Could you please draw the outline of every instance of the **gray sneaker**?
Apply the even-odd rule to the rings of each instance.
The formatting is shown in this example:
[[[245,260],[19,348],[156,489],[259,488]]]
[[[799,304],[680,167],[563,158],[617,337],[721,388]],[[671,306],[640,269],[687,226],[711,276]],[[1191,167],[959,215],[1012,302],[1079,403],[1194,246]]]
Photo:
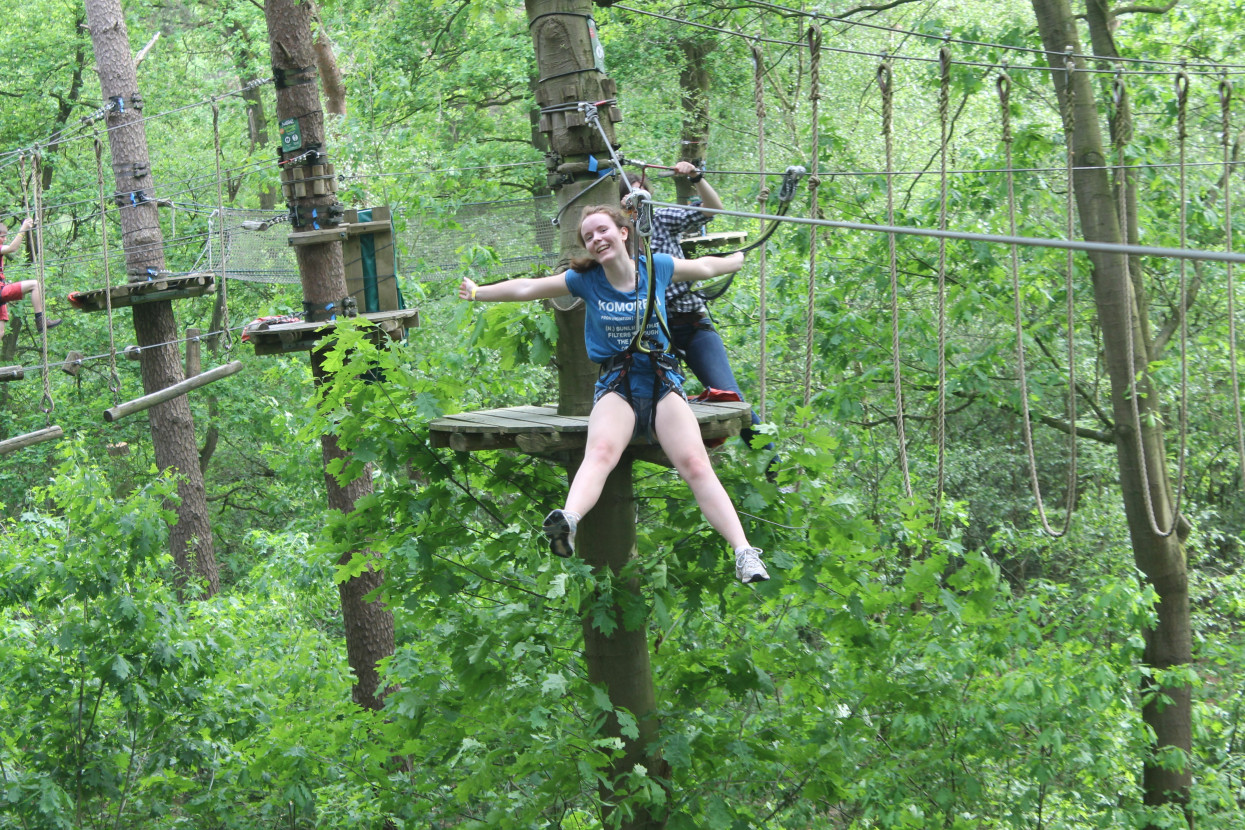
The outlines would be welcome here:
[[[764,565],[760,558],[761,549],[752,547],[739,551],[736,555],[736,575],[741,582],[746,584],[766,581],[770,578]]]
[[[543,530],[549,541],[550,549],[553,554],[565,558],[573,555],[577,521],[574,515],[560,509],[555,509],[548,514],[543,523]]]

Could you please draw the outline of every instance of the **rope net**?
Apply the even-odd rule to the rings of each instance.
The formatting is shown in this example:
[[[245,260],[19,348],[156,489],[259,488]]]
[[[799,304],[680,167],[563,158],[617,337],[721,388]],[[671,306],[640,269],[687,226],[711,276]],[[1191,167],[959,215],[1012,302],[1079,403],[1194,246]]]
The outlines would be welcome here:
[[[398,272],[402,277],[419,281],[457,280],[465,276],[489,280],[550,269],[558,263],[558,231],[551,222],[558,206],[551,196],[528,199],[472,203],[395,217]],[[299,284],[295,250],[286,243],[289,229],[285,212],[225,208],[223,212],[223,229],[216,238],[205,239],[196,269],[221,271],[222,261],[228,278],[260,283]]]

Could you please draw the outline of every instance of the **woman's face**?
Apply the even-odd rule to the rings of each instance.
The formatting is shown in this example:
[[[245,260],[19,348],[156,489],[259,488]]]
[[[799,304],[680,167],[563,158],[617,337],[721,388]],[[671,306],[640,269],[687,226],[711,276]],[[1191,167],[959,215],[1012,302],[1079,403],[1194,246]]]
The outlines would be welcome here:
[[[629,230],[619,227],[609,215],[604,213],[595,213],[583,218],[580,229],[580,235],[586,250],[598,262],[603,264],[620,256],[627,257],[626,244]]]

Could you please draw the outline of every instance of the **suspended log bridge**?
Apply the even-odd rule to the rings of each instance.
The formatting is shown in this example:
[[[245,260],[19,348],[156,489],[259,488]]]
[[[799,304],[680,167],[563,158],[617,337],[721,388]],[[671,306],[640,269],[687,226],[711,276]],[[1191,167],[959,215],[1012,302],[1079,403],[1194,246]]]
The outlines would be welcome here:
[[[317,321],[313,322],[258,322],[253,328],[248,327],[246,337],[253,343],[256,355],[270,355],[311,350],[324,338],[332,334],[337,321]],[[418,327],[418,310],[406,309],[368,313],[361,313],[352,319],[366,319],[393,339],[401,339],[406,328]]]
[[[14,437],[0,442],[0,455],[4,455],[17,450],[50,440],[59,439],[64,435],[61,426],[51,426],[41,430]]]
[[[242,369],[241,361],[233,361],[179,382],[153,393],[108,409],[104,413],[104,421],[111,423],[124,416],[148,409],[155,405],[175,398],[187,392],[236,373]]]
[[[158,276],[151,279],[126,283],[107,289],[100,289],[83,292],[72,292],[67,298],[76,309],[85,312],[107,311],[110,296],[113,309],[163,300],[174,300],[202,296],[215,291],[215,275],[209,271],[181,276]]]
[[[538,456],[558,456],[569,451],[580,450],[586,445],[588,416],[560,416],[554,406],[519,406],[462,413],[436,419],[430,423],[431,442],[434,447],[446,447],[459,451],[511,449]],[[751,406],[743,402],[691,402],[690,406],[700,425],[702,439],[707,441],[734,436],[751,423]],[[665,466],[671,466],[660,447],[641,437],[632,440],[628,451],[632,457]]]

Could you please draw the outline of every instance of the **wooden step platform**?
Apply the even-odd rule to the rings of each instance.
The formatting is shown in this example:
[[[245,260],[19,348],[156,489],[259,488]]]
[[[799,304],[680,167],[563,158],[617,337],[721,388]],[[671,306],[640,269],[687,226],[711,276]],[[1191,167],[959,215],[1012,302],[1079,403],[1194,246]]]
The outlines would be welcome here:
[[[247,332],[247,339],[253,343],[256,356],[282,354],[313,349],[320,340],[331,334],[336,326],[335,320],[314,322],[262,322]],[[406,309],[402,310],[362,313],[351,319],[365,319],[376,325],[393,339],[400,339],[405,329],[418,326],[418,310]]]
[[[459,451],[495,449],[515,449],[532,455],[554,455],[564,451],[582,449],[586,443],[588,416],[559,416],[554,406],[520,406],[462,413],[436,419],[430,423],[431,442],[434,447],[446,447]],[[691,402],[691,407],[701,427],[702,438],[708,440],[734,436],[751,423],[751,406],[743,402]],[[629,450],[634,457],[655,463],[669,465],[660,447],[642,438],[632,440]]]
[[[698,235],[684,236],[679,241],[685,254],[688,258],[704,255],[712,255],[714,251],[728,249],[736,249],[744,246],[748,234],[742,231],[727,231]]]
[[[4,366],[0,367],[0,382],[20,380],[24,379],[24,368],[19,365],[15,366]]]
[[[99,289],[83,292],[72,292],[67,299],[77,309],[84,312],[107,311],[109,301],[107,295],[111,295],[111,307],[115,309],[150,302],[198,297],[215,291],[215,275],[207,271],[185,275],[158,276],[147,280],[130,282],[107,289]]]

